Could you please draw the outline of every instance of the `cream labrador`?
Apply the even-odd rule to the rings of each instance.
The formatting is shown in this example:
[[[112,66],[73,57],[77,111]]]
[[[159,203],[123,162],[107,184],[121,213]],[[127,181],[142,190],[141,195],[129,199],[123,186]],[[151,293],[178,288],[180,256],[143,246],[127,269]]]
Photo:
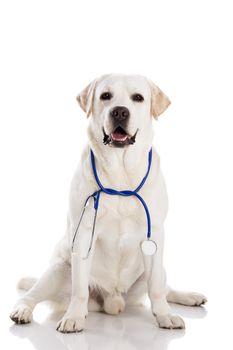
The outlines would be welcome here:
[[[38,303],[47,300],[51,301],[60,308],[66,310],[62,319],[58,322],[57,330],[65,333],[83,331],[88,311],[102,311],[115,315],[123,311],[126,305],[135,305],[141,303],[145,295],[149,295],[152,312],[156,318],[159,327],[171,329],[186,327],[181,317],[172,314],[168,301],[191,306],[204,304],[206,300],[205,296],[195,293],[187,293],[174,291],[167,286],[163,260],[164,231],[163,224],[167,213],[168,201],[165,183],[160,168],[159,156],[152,145],[153,137],[153,117],[157,119],[160,114],[164,112],[170,103],[168,97],[153,83],[144,77],[136,75],[106,75],[95,80],[84,89],[76,99],[89,118],[88,133],[88,143],[82,154],[80,162],[72,180],[66,233],[57,245],[49,267],[40,279],[24,278],[19,282],[18,287],[27,291],[17,302],[10,318],[18,324],[30,323],[33,310]],[[146,181],[138,192],[148,206],[151,220],[151,239],[158,245],[155,255],[146,255],[142,252],[141,243],[146,240],[147,220],[143,206],[135,196],[110,195],[104,192],[100,194],[95,230],[93,233],[93,222],[95,214],[94,206],[96,199],[90,198],[90,204],[83,209],[88,197],[100,189],[93,174],[90,155],[92,149],[99,179],[104,186],[116,190],[134,190],[140,184],[148,169],[148,154],[152,147],[152,163]],[[77,233],[77,227],[81,216],[82,220]]]

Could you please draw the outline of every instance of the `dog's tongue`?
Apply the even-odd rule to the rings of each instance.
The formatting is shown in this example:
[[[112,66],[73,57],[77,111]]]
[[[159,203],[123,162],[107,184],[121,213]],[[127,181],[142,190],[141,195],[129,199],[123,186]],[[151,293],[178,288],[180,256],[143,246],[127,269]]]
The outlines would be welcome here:
[[[118,132],[113,132],[111,135],[113,140],[116,141],[122,141],[122,142],[126,140],[128,137],[128,136],[129,135]]]

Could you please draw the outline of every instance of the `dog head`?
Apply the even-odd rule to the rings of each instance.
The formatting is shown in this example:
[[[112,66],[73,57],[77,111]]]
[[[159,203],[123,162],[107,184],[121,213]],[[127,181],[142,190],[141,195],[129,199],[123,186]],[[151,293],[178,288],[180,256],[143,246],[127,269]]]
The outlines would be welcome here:
[[[78,95],[77,99],[81,107],[86,113],[88,117],[91,116],[90,121],[90,127],[92,136],[98,141],[99,140],[105,144],[114,147],[125,147],[134,144],[138,137],[147,137],[148,130],[152,128],[152,116],[157,119],[160,114],[164,112],[170,103],[168,98],[155,84],[144,77],[136,75],[106,75],[95,80],[91,83]]]

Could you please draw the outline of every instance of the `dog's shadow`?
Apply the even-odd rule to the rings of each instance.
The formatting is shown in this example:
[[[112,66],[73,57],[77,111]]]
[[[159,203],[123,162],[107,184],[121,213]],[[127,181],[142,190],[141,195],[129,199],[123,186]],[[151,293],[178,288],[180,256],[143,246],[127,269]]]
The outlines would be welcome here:
[[[185,330],[163,330],[158,328],[149,308],[139,307],[127,308],[125,312],[117,316],[113,316],[102,313],[90,312],[86,322],[86,329],[82,332],[74,334],[62,334],[56,331],[56,323],[62,315],[55,314],[51,314],[48,319],[41,323],[33,322],[28,325],[15,325],[11,326],[10,331],[13,335],[22,338],[27,338],[33,345],[36,350],[47,350],[54,349],[58,350],[95,349],[107,350],[112,349],[125,349],[129,350],[146,349],[155,349],[164,350],[168,349],[170,341],[184,336]],[[177,312],[185,317],[192,318],[204,318],[207,312],[204,307],[191,308],[176,306],[172,306],[174,312]]]

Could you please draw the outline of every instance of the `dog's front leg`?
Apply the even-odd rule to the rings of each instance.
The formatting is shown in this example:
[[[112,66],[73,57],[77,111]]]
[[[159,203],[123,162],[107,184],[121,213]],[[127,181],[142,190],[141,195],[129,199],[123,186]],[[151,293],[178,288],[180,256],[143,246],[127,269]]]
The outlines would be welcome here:
[[[57,330],[64,333],[78,332],[84,330],[85,319],[88,313],[89,285],[89,277],[94,248],[95,246],[96,237],[94,236],[91,250],[89,254],[88,258],[86,258],[90,242],[90,229],[82,229],[78,234],[76,241],[74,252],[71,255],[72,286],[71,300],[68,308],[63,318],[59,321],[57,326]]]
[[[185,328],[185,324],[181,317],[171,314],[171,310],[166,297],[167,292],[166,285],[166,274],[163,265],[163,255],[164,233],[161,225],[161,229],[157,229],[155,232],[154,239],[157,245],[157,252],[152,256],[144,256],[144,260],[145,270],[147,278],[148,284],[148,293],[151,303],[152,312],[156,318],[158,323],[159,327],[164,328],[172,329],[179,328]]]

